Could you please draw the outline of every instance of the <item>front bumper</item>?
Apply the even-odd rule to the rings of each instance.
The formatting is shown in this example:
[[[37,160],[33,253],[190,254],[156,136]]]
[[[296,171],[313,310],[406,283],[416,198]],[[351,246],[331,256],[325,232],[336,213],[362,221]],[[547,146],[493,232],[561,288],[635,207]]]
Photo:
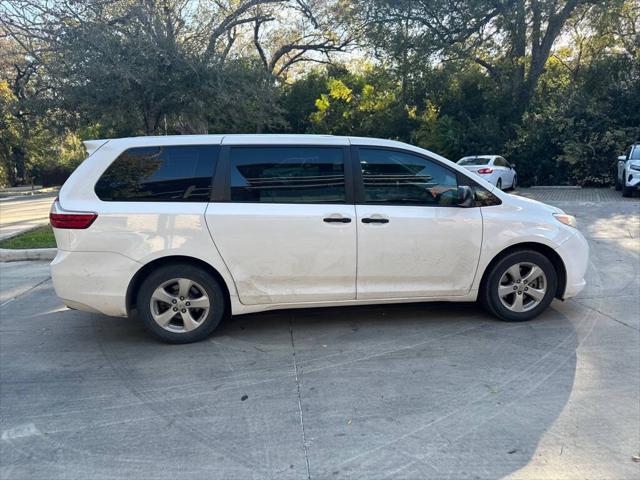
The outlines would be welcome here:
[[[126,295],[130,281],[142,265],[120,254],[112,252],[84,252],[59,250],[50,267],[52,279],[56,293],[65,303],[68,307],[89,312],[97,312],[112,316],[127,316]]]
[[[626,174],[625,179],[625,183],[626,187],[631,188],[640,188],[640,171],[634,170],[629,170]]]
[[[576,229],[572,233],[571,237],[555,250],[560,256],[564,263],[566,271],[566,283],[565,290],[561,298],[565,299],[573,297],[577,295],[583,290],[586,285],[585,276],[589,260],[589,248],[588,243],[584,236]]]

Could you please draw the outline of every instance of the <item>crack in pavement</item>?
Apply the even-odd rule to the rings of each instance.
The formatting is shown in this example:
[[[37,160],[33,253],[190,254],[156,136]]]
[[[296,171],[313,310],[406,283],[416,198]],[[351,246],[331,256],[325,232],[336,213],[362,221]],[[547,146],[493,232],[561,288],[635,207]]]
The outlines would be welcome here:
[[[576,299],[568,299],[586,309],[594,311],[603,316],[618,323],[631,329],[640,332],[640,329],[633,326],[606,313],[605,313],[598,309],[584,304]]]
[[[3,307],[12,302],[27,294],[48,281],[52,279],[49,275],[48,277],[41,281],[24,291],[19,293],[16,295],[10,298],[1,304],[0,303],[0,308]]]
[[[302,437],[302,443],[307,472],[307,480],[310,480],[310,471],[305,431],[303,413],[301,402],[300,383],[297,363],[292,320],[290,316],[289,326],[292,350],[293,358],[293,362],[297,391],[298,403]]]

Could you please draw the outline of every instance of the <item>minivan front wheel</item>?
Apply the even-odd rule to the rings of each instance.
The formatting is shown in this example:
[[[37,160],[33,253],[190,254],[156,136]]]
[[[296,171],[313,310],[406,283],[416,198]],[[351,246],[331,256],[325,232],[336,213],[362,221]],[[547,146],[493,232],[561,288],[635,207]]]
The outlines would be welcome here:
[[[202,340],[211,334],[223,318],[225,305],[223,292],[216,279],[203,269],[187,264],[175,264],[162,266],[148,275],[142,283],[137,296],[137,310],[146,328],[158,339],[171,343],[188,343]]]
[[[520,250],[506,256],[494,265],[488,273],[480,295],[481,302],[489,311],[501,320],[510,321],[524,321],[535,317],[548,307],[555,295],[557,288],[557,273],[549,259],[539,252],[528,250]]]

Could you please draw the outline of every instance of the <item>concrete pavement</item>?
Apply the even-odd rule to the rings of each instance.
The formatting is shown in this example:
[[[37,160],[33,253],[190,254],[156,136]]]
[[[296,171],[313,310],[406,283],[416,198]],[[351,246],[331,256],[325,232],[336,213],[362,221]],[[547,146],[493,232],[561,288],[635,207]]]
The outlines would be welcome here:
[[[57,192],[38,195],[15,197],[0,199],[0,239],[7,238],[40,225],[44,225],[48,223],[49,213],[53,199],[57,196]]]
[[[0,479],[130,478],[189,479],[327,478],[486,479],[637,478],[640,466],[632,461],[640,445],[640,202],[588,201],[579,198],[555,204],[576,216],[592,247],[587,289],[576,299],[553,304],[551,309],[534,321],[518,324],[498,322],[473,305],[427,304],[300,310],[254,314],[232,319],[206,342],[174,347],[152,341],[135,320],[116,319],[63,309],[47,278],[46,263],[3,264],[0,270],[0,290],[11,292],[0,308]]]

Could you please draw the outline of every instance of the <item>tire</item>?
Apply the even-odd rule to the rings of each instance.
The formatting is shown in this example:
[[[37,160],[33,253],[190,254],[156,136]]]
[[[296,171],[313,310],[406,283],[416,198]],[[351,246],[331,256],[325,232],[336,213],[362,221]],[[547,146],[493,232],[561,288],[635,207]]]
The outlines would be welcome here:
[[[632,197],[633,191],[633,189],[626,186],[626,173],[625,173],[623,178],[625,183],[622,184],[622,196],[625,197]]]
[[[485,276],[479,295],[480,302],[491,314],[504,321],[525,321],[534,318],[546,309],[553,299],[557,290],[558,279],[556,270],[550,260],[541,253],[531,250],[518,250],[507,255],[492,266]],[[520,282],[511,272],[516,272],[511,268],[519,265],[518,271],[520,275]],[[537,267],[542,274],[536,274],[532,266]],[[534,283],[529,283],[527,277],[529,273],[535,274],[529,279]],[[530,294],[537,291],[536,299]],[[505,293],[502,300],[500,293]]]
[[[196,266],[188,264],[171,264],[160,267],[145,278],[138,291],[136,304],[139,316],[147,330],[156,338],[168,343],[180,344],[196,342],[207,338],[221,322],[225,313],[225,297],[219,282],[208,272]]]
[[[513,179],[511,187],[511,190],[515,190],[517,187],[517,176],[514,176]]]
[[[622,184],[618,175],[616,175],[615,185],[615,189],[616,191],[620,191],[622,188]]]
[[[502,190],[502,181],[500,177],[497,181],[496,186],[499,190]]]

